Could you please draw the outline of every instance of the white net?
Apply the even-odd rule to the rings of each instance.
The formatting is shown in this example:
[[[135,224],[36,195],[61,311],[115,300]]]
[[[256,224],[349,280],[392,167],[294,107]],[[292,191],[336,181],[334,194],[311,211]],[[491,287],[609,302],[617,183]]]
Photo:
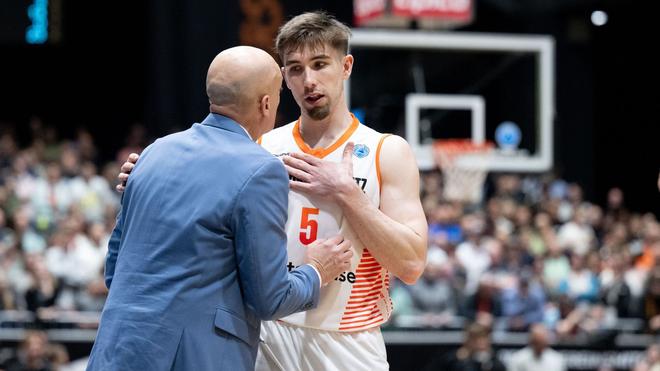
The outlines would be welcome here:
[[[457,201],[467,203],[479,203],[483,195],[483,184],[487,174],[488,166],[491,160],[492,145],[488,144],[476,144],[468,140],[445,140],[434,143],[434,150],[436,162],[442,170],[443,178],[443,197],[450,201]]]

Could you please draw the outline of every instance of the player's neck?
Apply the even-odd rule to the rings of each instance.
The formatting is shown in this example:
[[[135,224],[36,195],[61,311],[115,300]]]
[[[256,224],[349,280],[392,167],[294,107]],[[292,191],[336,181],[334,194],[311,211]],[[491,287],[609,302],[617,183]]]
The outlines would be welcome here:
[[[336,140],[342,136],[352,123],[353,119],[347,107],[342,107],[342,109],[338,109],[333,112],[327,117],[321,120],[314,120],[303,112],[301,116],[300,125],[299,129],[301,136],[307,145],[311,148],[325,148],[333,144]]]

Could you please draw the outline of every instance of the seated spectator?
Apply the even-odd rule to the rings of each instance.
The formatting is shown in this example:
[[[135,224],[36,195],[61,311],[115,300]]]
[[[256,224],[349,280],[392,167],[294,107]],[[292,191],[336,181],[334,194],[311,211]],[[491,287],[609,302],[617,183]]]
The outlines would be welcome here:
[[[5,369],[7,371],[55,371],[56,369],[51,361],[50,346],[48,339],[45,333],[40,331],[29,331],[20,345],[15,357],[7,362]]]
[[[558,292],[563,295],[567,295],[572,300],[579,302],[585,302],[594,303],[597,301],[599,292],[599,282],[597,276],[589,269],[584,265],[585,257],[578,254],[572,254],[571,259],[571,270],[566,278],[560,282]]]
[[[46,165],[46,171],[45,176],[38,179],[34,192],[30,196],[30,204],[33,211],[33,220],[40,225],[45,224],[50,225],[56,222],[59,217],[67,214],[71,205],[73,195],[69,185],[69,181],[63,178],[61,166],[56,162],[51,162]]]
[[[452,281],[452,273],[450,263],[444,251],[438,248],[433,248],[428,251],[426,268],[420,280],[413,285],[409,286],[398,285],[394,287],[392,295],[397,307],[395,321],[398,325],[405,326],[413,325],[427,327],[440,327],[445,325],[453,319],[458,306],[457,293]]]
[[[31,218],[27,207],[21,207],[13,214],[13,223],[16,239],[17,242],[23,252],[31,254],[32,253],[39,253],[43,252],[47,244],[45,239],[35,226],[35,223],[31,223]],[[47,222],[42,227],[47,228],[49,227],[49,223]]]
[[[80,176],[75,177],[71,181],[70,187],[73,195],[74,206],[82,212],[87,222],[103,222],[104,214],[107,207],[115,207],[116,198],[112,194],[114,191],[105,179],[97,174],[96,166],[90,162],[82,163]]]
[[[456,211],[456,206],[448,202],[441,201],[438,205],[434,207],[431,216],[429,226],[429,240],[440,234],[443,234],[447,241],[452,244],[457,244],[463,239],[461,226],[458,222],[458,216],[460,213]]]
[[[54,307],[58,296],[60,292],[60,288],[59,284],[53,275],[48,270],[41,255],[35,254],[26,255],[26,267],[31,279],[31,285],[25,294],[25,298],[28,311],[36,312],[41,309]]]
[[[431,361],[423,370],[427,371],[505,371],[505,366],[498,359],[497,354],[493,348],[491,342],[491,334],[488,328],[478,323],[472,323],[466,330],[465,339],[462,346],[455,352],[448,355],[444,354],[438,356]]]
[[[546,300],[544,290],[538,281],[532,281],[530,275],[524,275],[519,278],[517,286],[505,289],[502,293],[502,310],[506,325],[509,330],[518,331],[525,331],[533,324],[542,322],[544,318],[544,313]]]
[[[476,293],[467,297],[463,304],[462,315],[471,320],[475,320],[481,312],[488,313],[495,317],[498,317],[502,315],[502,305],[498,287],[490,275],[483,275],[479,283]]]
[[[535,324],[530,328],[529,335],[529,345],[513,354],[507,366],[507,371],[543,371],[541,370],[564,371],[567,369],[565,360],[562,355],[549,347],[549,333],[546,327],[541,324]]]
[[[557,324],[557,332],[561,339],[566,340],[576,341],[587,346],[605,346],[609,347],[614,346],[614,339],[616,332],[615,328],[617,321],[616,313],[601,304],[593,304],[583,303],[579,305],[562,320]]]
[[[0,311],[5,310],[17,310],[18,308],[17,296],[7,279],[4,271],[0,271]],[[3,259],[3,254],[0,252],[0,259]]]
[[[644,359],[640,360],[631,371],[660,371],[660,344],[656,343],[650,345],[647,349]]]
[[[551,293],[554,294],[558,293],[560,284],[567,278],[571,269],[569,259],[564,254],[560,247],[551,238],[548,242],[548,254],[544,260],[543,265],[543,277],[544,283]]]
[[[652,333],[660,333],[660,265],[657,265],[650,273],[647,280],[646,285],[645,293],[642,299],[642,307],[644,318],[647,322],[647,329]]]
[[[53,236],[51,240],[51,245],[47,250],[45,255],[47,267],[52,274],[65,284],[72,287],[84,287],[97,276],[100,268],[103,264],[103,257],[96,246],[95,247],[85,233],[84,224],[78,217],[71,216],[59,223],[57,232]]]
[[[462,227],[466,240],[458,245],[456,251],[456,257],[458,261],[465,270],[467,276],[465,290],[465,295],[471,295],[475,293],[477,289],[481,275],[489,269],[491,263],[490,252],[483,246],[482,241],[485,225],[483,216],[475,214],[467,214],[462,220]]]
[[[593,247],[595,243],[595,233],[592,227],[587,223],[588,209],[589,206],[581,205],[575,211],[571,221],[561,226],[557,235],[559,244],[563,249],[568,250],[573,254],[582,255],[586,255]]]
[[[625,260],[622,254],[612,254],[607,260],[608,267],[601,274],[601,286],[600,299],[607,307],[614,308],[619,318],[628,318],[633,316],[633,301],[631,292],[624,278]]]

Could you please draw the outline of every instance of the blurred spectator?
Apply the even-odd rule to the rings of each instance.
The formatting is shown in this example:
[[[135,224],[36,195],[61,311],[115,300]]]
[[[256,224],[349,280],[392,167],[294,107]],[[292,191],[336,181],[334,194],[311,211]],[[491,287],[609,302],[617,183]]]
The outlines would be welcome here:
[[[458,219],[457,205],[447,202],[441,202],[433,208],[429,220],[429,238],[433,239],[440,235],[444,235],[444,237],[449,243],[454,244],[460,243],[463,237],[461,228]]]
[[[432,360],[423,370],[427,371],[504,371],[505,367],[498,359],[497,355],[491,344],[491,334],[488,328],[478,323],[473,323],[467,327],[463,344],[457,351],[448,355],[441,355]]]
[[[660,344],[656,343],[650,345],[647,349],[646,353],[645,358],[639,361],[631,371],[660,371]]]
[[[513,354],[506,371],[542,371],[544,370],[561,371],[567,370],[565,361],[562,355],[549,347],[550,335],[546,327],[541,324],[535,324],[530,328],[529,335],[529,345]]]
[[[593,303],[597,301],[599,290],[599,282],[597,276],[587,267],[585,267],[585,257],[574,253],[571,257],[571,269],[567,277],[561,281],[558,290],[561,295],[566,295],[572,300],[576,302],[589,302]]]
[[[645,292],[642,301],[642,307],[644,318],[647,322],[648,330],[654,333],[660,333],[660,265],[657,265],[650,273],[647,280]]]
[[[31,222],[29,213],[27,207],[22,207],[15,212],[13,220],[13,224],[16,240],[21,249],[25,253],[40,253],[44,251],[46,247],[46,241],[42,234],[35,228],[33,223]],[[47,228],[48,221],[45,227]]]
[[[574,254],[585,255],[591,250],[595,242],[595,233],[592,228],[587,222],[589,205],[581,205],[574,210],[574,215],[571,221],[566,223],[559,228],[557,235],[559,245],[563,250],[567,250]]]
[[[99,270],[103,263],[103,257],[97,247],[93,245],[83,230],[84,223],[76,217],[69,217],[61,222],[58,229],[51,240],[52,244],[47,250],[45,256],[48,269],[54,276],[64,284],[75,288],[85,286],[98,275]]]
[[[25,257],[27,270],[30,275],[30,279],[31,285],[25,294],[27,309],[33,312],[36,312],[43,308],[50,308],[54,306],[60,291],[60,287],[56,279],[48,270],[41,255],[37,254],[30,254]]]
[[[530,275],[524,275],[519,278],[517,285],[511,288],[505,289],[502,294],[502,313],[508,329],[515,331],[525,331],[533,324],[543,322],[546,299],[541,283],[537,281],[532,281]]]
[[[116,208],[118,205],[113,194],[114,191],[105,179],[97,174],[96,166],[90,162],[84,162],[81,167],[81,171],[80,175],[71,180],[70,189],[74,196],[74,204],[83,214],[87,222],[102,222],[107,208]]]
[[[617,320],[615,311],[613,311],[601,304],[588,304],[584,303],[579,305],[562,320],[557,324],[557,332],[561,339],[566,340],[576,341],[587,346],[610,347],[614,346],[614,337],[616,334],[615,326]]]
[[[139,123],[134,123],[131,127],[125,141],[125,146],[120,149],[117,153],[115,160],[119,163],[123,163],[128,157],[129,154],[134,153],[140,154],[147,144],[146,130],[144,126]]]
[[[94,144],[93,138],[91,134],[87,129],[83,128],[79,128],[77,131],[76,138],[74,144],[81,161],[86,162],[95,162],[97,155],[97,150]]]
[[[40,331],[28,331],[23,341],[20,345],[15,358],[7,362],[6,371],[55,371],[56,369],[52,361],[52,355],[49,342],[45,333]]]
[[[622,190],[618,187],[614,187],[608,191],[607,198],[607,202],[605,210],[605,214],[604,219],[605,227],[609,229],[614,223],[619,222],[627,222],[629,218],[629,213],[625,206],[624,201],[624,195]]]
[[[78,153],[71,143],[66,143],[68,144],[64,145],[60,156],[60,165],[62,177],[67,180],[69,180],[79,175],[80,169],[80,158]]]
[[[449,261],[445,252],[438,248],[433,248],[428,251],[426,268],[420,280],[413,285],[409,286],[398,285],[392,289],[392,296],[398,308],[395,321],[398,325],[406,327],[413,325],[425,327],[442,327],[453,320],[458,307],[458,295],[452,281],[452,273]]]
[[[499,292],[499,289],[492,277],[488,275],[483,275],[479,281],[477,291],[473,294],[467,297],[464,303],[462,313],[464,317],[471,320],[475,320],[480,313],[488,313],[496,317],[502,316],[502,305]]]
[[[477,289],[481,275],[488,269],[491,263],[489,251],[482,245],[481,240],[485,227],[483,216],[475,214],[469,214],[464,216],[461,224],[465,235],[465,241],[457,246],[456,255],[458,261],[466,271],[467,277],[465,288],[466,295],[473,295]]]
[[[601,300],[607,307],[615,309],[618,317],[623,318],[633,317],[634,312],[634,302],[630,289],[625,281],[624,277],[626,261],[622,254],[612,254],[607,260],[608,268],[601,272],[601,292],[600,294]]]
[[[4,271],[0,270],[0,310],[15,310],[19,309],[18,307],[17,296],[7,279]],[[0,255],[0,259],[2,259],[2,255]]]
[[[72,196],[71,189],[67,180],[62,177],[62,170],[60,164],[54,161],[48,163],[46,166],[45,178],[38,178],[34,191],[30,197],[33,219],[38,225],[40,230],[44,230],[56,222],[59,217],[66,215],[72,203]]]
[[[657,222],[654,217],[650,217],[642,221],[642,240],[640,241],[641,247],[641,254],[637,260],[636,265],[639,269],[650,270],[656,265],[656,254],[654,250],[654,246],[656,243],[660,243],[660,223]]]
[[[571,266],[568,258],[563,253],[561,249],[554,241],[554,239],[550,239],[548,242],[548,254],[544,261],[543,272],[544,283],[553,294],[559,291],[560,284],[568,278],[571,268]]]

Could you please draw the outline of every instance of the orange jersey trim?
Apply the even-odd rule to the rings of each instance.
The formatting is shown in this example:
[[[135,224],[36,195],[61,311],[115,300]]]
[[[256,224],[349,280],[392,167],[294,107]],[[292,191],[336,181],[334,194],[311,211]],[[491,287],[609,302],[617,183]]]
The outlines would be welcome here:
[[[351,113],[352,119],[352,123],[337,141],[328,147],[324,148],[319,148],[313,149],[305,143],[300,133],[300,118],[297,120],[293,128],[293,136],[296,143],[303,152],[319,158],[323,158],[331,153],[344,144],[357,129],[359,125],[359,122],[355,116]]]
[[[375,160],[377,177],[378,182],[379,186],[379,190],[382,190],[381,172],[380,167],[380,154],[383,142],[384,142],[385,138],[386,138],[392,134],[385,134],[380,139],[377,147]]]

